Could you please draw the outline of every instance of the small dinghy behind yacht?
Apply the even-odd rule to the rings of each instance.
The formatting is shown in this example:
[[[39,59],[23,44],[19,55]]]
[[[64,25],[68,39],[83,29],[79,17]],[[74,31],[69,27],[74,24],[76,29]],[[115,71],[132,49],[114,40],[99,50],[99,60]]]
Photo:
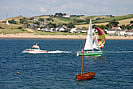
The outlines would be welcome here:
[[[49,51],[45,50],[40,50],[40,48],[37,43],[33,45],[31,49],[27,49],[22,52],[25,53],[34,53],[32,54],[41,53],[47,53]]]

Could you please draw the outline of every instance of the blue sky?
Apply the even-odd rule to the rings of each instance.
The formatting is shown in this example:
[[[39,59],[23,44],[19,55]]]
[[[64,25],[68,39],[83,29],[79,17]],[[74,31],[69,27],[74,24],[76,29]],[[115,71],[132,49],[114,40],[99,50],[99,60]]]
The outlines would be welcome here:
[[[0,19],[2,18],[11,17],[20,16],[20,15],[28,17],[43,15],[47,15],[50,14],[54,15],[56,13],[60,12],[69,14],[74,15],[85,15],[89,16],[96,15],[120,15],[133,14],[133,0],[0,0]]]

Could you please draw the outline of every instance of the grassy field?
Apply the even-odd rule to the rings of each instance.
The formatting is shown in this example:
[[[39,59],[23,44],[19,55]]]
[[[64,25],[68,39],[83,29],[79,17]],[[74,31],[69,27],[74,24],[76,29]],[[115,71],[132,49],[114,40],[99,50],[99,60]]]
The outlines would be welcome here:
[[[94,24],[97,25],[107,25],[109,22],[114,20],[119,22],[119,26],[123,25],[127,25],[130,24],[130,21],[133,21],[133,15],[127,15],[123,16],[117,16],[113,17],[105,16],[98,16],[93,18],[93,19],[100,18],[105,18],[101,20],[97,20],[95,21],[94,19]],[[75,27],[79,28],[83,28],[84,27],[88,28],[89,24],[83,24],[79,25],[75,25]]]
[[[65,24],[63,23],[67,24],[71,22],[72,21],[68,18],[57,17],[53,18],[54,22],[52,23],[57,23],[57,25],[61,24]]]
[[[24,27],[24,25],[22,24],[12,24],[8,25],[4,23],[0,23],[0,27],[6,29],[16,29],[20,27]]]
[[[130,23],[130,21],[133,21],[133,14],[128,14],[130,15],[116,16],[88,16],[74,17],[67,18],[59,17],[54,17],[53,20],[54,18],[54,23],[63,24],[64,23],[68,24],[69,23],[73,23],[75,19],[76,20],[84,20],[84,22],[87,18],[88,19],[92,18],[93,22],[93,24],[98,25],[105,25],[109,23],[111,21],[118,21],[119,23],[119,25],[126,25]],[[75,27],[80,28],[84,28],[82,27],[88,28],[88,24],[86,24],[82,22],[83,23],[77,24],[75,24]],[[97,20],[97,18],[102,18],[99,20]]]
[[[74,33],[62,32],[47,32],[39,31],[35,31],[34,34],[37,35],[86,35],[88,33]]]
[[[103,23],[113,21],[118,21],[126,19],[130,19],[133,18],[133,14],[128,14],[130,15],[117,16],[111,16],[101,17],[103,18],[99,20],[95,20],[94,23]],[[99,16],[99,18],[100,18],[100,17]]]
[[[133,21],[133,18],[129,18],[131,19],[126,19],[118,21],[119,23],[119,25],[126,25],[130,24],[130,21]]]
[[[0,34],[11,34],[24,33],[29,33],[29,31],[22,29],[26,26],[24,26],[23,24],[12,24],[8,25],[4,23],[0,23]],[[21,29],[17,29],[20,27],[23,28]]]
[[[133,18],[131,18],[129,19],[119,20],[118,23],[119,21],[119,26],[123,25],[127,25],[130,24],[130,21],[133,21]],[[89,24],[84,24],[82,25],[75,25],[76,28],[84,28],[82,27],[88,28]],[[106,25],[110,22],[105,22],[103,23],[95,23],[95,25]]]
[[[11,34],[24,33],[30,33],[28,31],[21,29],[0,29],[0,34]]]

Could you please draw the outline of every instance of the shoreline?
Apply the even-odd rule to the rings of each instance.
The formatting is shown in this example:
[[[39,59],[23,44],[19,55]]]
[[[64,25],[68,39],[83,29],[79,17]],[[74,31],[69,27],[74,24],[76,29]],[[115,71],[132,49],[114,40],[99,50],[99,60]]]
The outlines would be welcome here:
[[[11,39],[9,38],[14,39],[12,38],[19,39],[86,39],[86,36],[84,35],[35,35],[31,33],[20,33],[16,34],[0,34],[0,39],[6,38]],[[127,37],[123,36],[110,36],[106,35],[106,39],[109,40],[133,40],[133,36],[125,36]]]

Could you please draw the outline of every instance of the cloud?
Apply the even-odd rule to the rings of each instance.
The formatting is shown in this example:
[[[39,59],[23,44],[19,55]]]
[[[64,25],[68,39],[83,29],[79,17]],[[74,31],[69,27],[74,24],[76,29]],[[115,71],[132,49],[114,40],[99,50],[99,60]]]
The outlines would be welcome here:
[[[46,12],[47,11],[44,7],[40,7],[40,12]]]
[[[78,8],[76,7],[81,8],[85,7],[84,6],[84,4],[80,3],[68,3],[63,5],[60,7],[65,9],[66,8],[74,9],[72,8]]]
[[[44,0],[44,2],[56,3],[61,1],[63,0]]]
[[[65,13],[70,12],[75,12],[76,10],[76,13],[79,9],[84,8],[84,4],[82,3],[77,3],[79,2],[75,3],[71,2],[72,3],[65,3],[61,5],[55,6],[57,7],[52,8],[52,11],[61,12],[67,12]],[[78,7],[78,8],[77,9],[77,7]]]
[[[8,13],[9,16],[16,16],[22,14],[20,15],[29,16],[44,14],[53,14],[57,12],[61,12],[69,14],[77,14],[94,15],[109,14],[116,15],[129,14],[133,13],[133,0],[128,0],[124,1],[118,0],[101,0],[103,1],[95,0],[14,0],[14,2],[13,2],[9,0],[1,0],[0,5],[0,16],[4,16]],[[30,6],[32,5],[33,7]]]

